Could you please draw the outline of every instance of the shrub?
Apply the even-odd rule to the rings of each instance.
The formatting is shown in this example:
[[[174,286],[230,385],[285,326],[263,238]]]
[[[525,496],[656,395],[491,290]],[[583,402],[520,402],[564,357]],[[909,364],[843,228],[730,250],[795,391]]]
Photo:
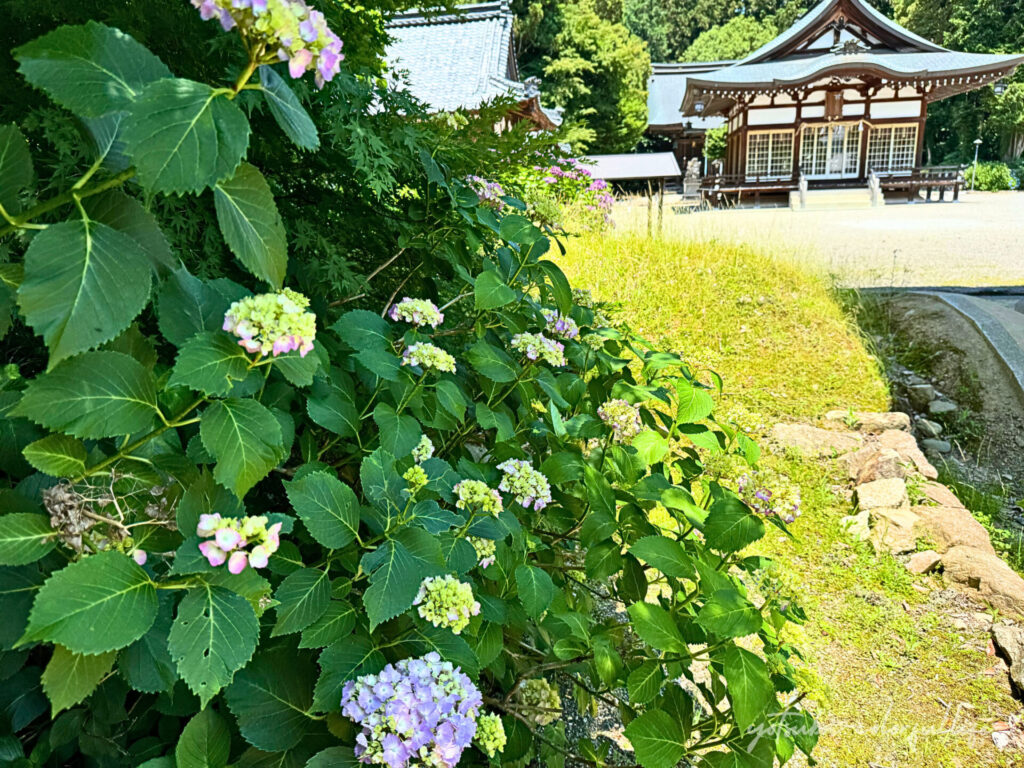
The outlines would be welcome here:
[[[614,199],[609,184],[603,179],[595,178],[590,168],[578,159],[559,157],[544,165],[522,166],[499,177],[508,190],[527,204],[527,211],[534,220],[552,228],[564,230],[571,225],[587,229],[601,229],[610,222]]]
[[[35,765],[225,766],[389,764],[605,764],[610,746],[567,736],[562,711],[603,702],[617,708],[641,766],[664,768],[713,748],[706,760],[760,766],[814,747],[814,719],[799,709],[785,624],[803,618],[796,604],[747,590],[771,564],[741,552],[765,534],[766,521],[704,474],[702,455],[733,452],[756,464],[757,445],[713,415],[713,397],[684,362],[609,322],[545,255],[552,241],[509,200],[509,212],[495,212],[458,176],[425,162],[429,198],[450,204],[463,228],[433,234],[474,246],[441,250],[427,269],[449,269],[458,279],[443,299],[400,299],[408,275],[390,282],[392,300],[351,310],[332,295],[305,295],[284,286],[288,265],[284,227],[271,186],[251,160],[252,120],[237,102],[252,97],[299,148],[316,145],[316,123],[295,97],[268,44],[276,30],[236,15],[250,58],[226,87],[173,76],[168,66],[133,38],[100,23],[61,27],[14,51],[24,77],[85,125],[95,143],[90,165],[69,185],[54,185],[16,125],[0,127],[1,235],[15,260],[1,266],[2,331],[19,342],[42,336],[46,360],[5,368],[0,393],[3,463],[0,516],[0,657],[4,760]],[[199,279],[177,263],[152,212],[124,191],[137,185],[156,204],[182,196],[215,221],[238,263],[240,279]],[[289,47],[293,78],[312,68],[325,81],[335,75],[322,29],[316,50]],[[648,521],[653,510],[672,517],[669,531]],[[229,3],[197,1],[206,16]]]
[[[969,188],[974,182],[974,188],[983,191],[993,191],[1014,190],[1019,188],[1019,180],[1015,172],[1010,169],[1005,163],[996,162],[978,163],[977,170],[977,177],[975,182],[975,169],[972,164],[965,172],[965,183]]]
[[[724,124],[718,127],[708,130],[705,135],[705,143],[703,153],[705,158],[709,160],[717,160],[725,157],[727,150],[727,145],[728,125]]]

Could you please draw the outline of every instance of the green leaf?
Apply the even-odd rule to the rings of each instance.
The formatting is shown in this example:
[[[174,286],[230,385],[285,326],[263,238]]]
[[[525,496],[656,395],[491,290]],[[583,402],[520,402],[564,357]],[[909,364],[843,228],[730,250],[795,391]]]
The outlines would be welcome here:
[[[724,676],[727,684],[727,689],[733,712],[741,730],[746,731],[749,727],[762,718],[769,704],[774,697],[774,687],[770,679],[767,666],[762,659],[750,651],[731,645],[726,649],[722,659]]]
[[[18,290],[19,304],[28,324],[43,337],[50,351],[50,365],[110,340],[126,328],[144,307],[149,297],[151,274],[148,258],[140,245],[131,237],[104,224],[83,220],[54,223],[33,238],[25,254],[25,276]]]
[[[657,696],[666,678],[660,661],[646,661],[630,673],[627,680],[627,687],[629,695],[630,705],[642,705],[654,700]]]
[[[84,474],[88,456],[84,444],[79,440],[63,434],[52,434],[26,446],[23,453],[27,461],[38,470],[53,477],[77,477]]]
[[[676,420],[681,423],[689,423],[701,421],[710,416],[714,408],[714,403],[709,393],[705,390],[696,386],[685,378],[678,378],[674,381],[677,394],[677,407]]]
[[[394,456],[379,448],[364,459],[360,467],[360,479],[363,493],[369,501],[387,514],[389,518],[398,515],[406,503],[405,483],[394,469]]]
[[[259,70],[262,89],[271,113],[277,123],[293,143],[303,149],[314,151],[320,147],[320,141],[315,124],[283,78],[269,66],[261,66]]]
[[[399,414],[389,405],[385,403],[378,403],[373,412],[373,418],[380,431],[380,446],[394,457],[402,457],[408,455],[418,443],[422,435],[422,430],[416,419],[407,414]]]
[[[469,350],[467,357],[472,367],[487,379],[497,383],[505,383],[515,380],[517,373],[516,365],[510,356],[503,350],[488,343],[484,339],[480,339]]]
[[[13,54],[20,64],[19,71],[30,83],[46,92],[55,102],[81,116],[96,117],[129,108],[146,84],[171,76],[170,71],[155,55],[131,37],[116,29],[92,21],[80,26],[63,26],[14,50]]]
[[[654,535],[642,538],[631,546],[629,551],[636,557],[670,577],[691,579],[695,577],[696,573],[692,560],[679,543],[664,536]]]
[[[703,531],[708,546],[719,551],[728,552],[738,551],[763,537],[765,530],[763,521],[748,509],[746,505],[733,496],[726,496],[713,504],[707,517]]]
[[[515,578],[519,596],[528,615],[537,619],[547,609],[555,595],[556,589],[549,575],[542,569],[524,564],[517,567],[515,571]]]
[[[234,174],[247,150],[250,131],[248,120],[236,103],[208,85],[185,79],[169,77],[147,85],[131,106],[124,134],[124,140],[142,183],[148,190],[166,193],[197,193]]]
[[[542,232],[526,217],[516,214],[504,216],[501,221],[499,232],[501,238],[507,242],[525,245],[529,245],[543,237]]]
[[[494,270],[486,270],[475,278],[474,290],[475,300],[475,309],[480,310],[492,310],[507,305],[522,295],[508,286]]]
[[[41,588],[34,602],[27,627],[19,644],[36,641],[59,643],[75,653],[98,654],[130,645],[147,631],[155,620],[157,609],[156,589],[146,572],[130,558],[120,552],[108,551],[86,557],[54,573]]]
[[[557,309],[564,315],[568,315],[572,308],[572,289],[567,279],[562,271],[554,262],[543,260],[536,264],[544,273],[551,285],[552,292]]]
[[[215,206],[219,226],[226,242],[236,256],[251,273],[276,288],[281,288],[287,266],[287,241],[283,224],[268,183],[258,169],[243,161],[231,179],[218,182],[214,189]]]
[[[14,214],[20,211],[19,195],[33,180],[33,168],[31,156],[27,142],[16,125],[2,125],[0,129],[0,203],[9,214]]]
[[[272,632],[272,637],[301,631],[324,615],[330,602],[330,580],[327,572],[314,569],[304,568],[292,572],[282,581],[273,595],[278,602],[276,609],[277,620]]]
[[[336,746],[323,749],[307,761],[304,768],[359,768],[360,764],[355,756],[353,748],[349,747]]]
[[[643,602],[638,602],[628,607],[627,611],[632,619],[632,626],[637,635],[654,649],[669,652],[686,653],[687,645],[670,613],[659,606]]]
[[[312,391],[306,403],[307,412],[315,423],[342,437],[354,436],[361,426],[360,411],[353,400],[354,390],[347,378],[343,380],[346,386],[339,386],[339,382],[315,382]]]
[[[666,439],[653,430],[645,430],[637,435],[630,444],[637,450],[639,457],[645,465],[650,465],[661,461],[669,451],[670,446]]]
[[[91,220],[104,224],[127,235],[137,242],[148,257],[152,269],[158,276],[172,271],[176,268],[177,263],[166,238],[160,229],[155,216],[143,207],[139,201],[116,189],[112,189],[97,195],[93,195],[83,200],[83,206]]]
[[[249,293],[240,286],[226,279],[205,282],[200,280],[181,267],[164,282],[159,292],[157,305],[160,331],[169,342],[180,347],[198,331],[221,331],[225,313],[232,302],[245,296]]]
[[[185,725],[175,749],[176,768],[223,768],[227,765],[230,754],[231,738],[229,729],[223,719],[211,708],[207,707],[198,713]]]
[[[356,636],[343,639],[324,649],[317,660],[322,671],[315,686],[314,697],[314,705],[317,711],[336,711],[340,703],[344,683],[359,675],[379,672],[386,665],[386,659],[367,637]]]
[[[682,758],[686,751],[686,738],[681,726],[666,712],[659,710],[650,710],[631,721],[625,730],[625,735],[633,747],[637,762],[644,768],[673,768]]]
[[[146,429],[152,425],[156,411],[156,387],[153,375],[136,360],[120,352],[100,351],[85,354],[60,364],[56,368],[32,381],[12,413],[32,420],[48,428],[84,438],[97,438],[129,434]]]
[[[585,484],[591,506],[596,510],[614,518],[616,511],[616,505],[614,492],[610,484],[603,474],[588,463],[584,468]]]
[[[236,671],[242,667],[251,659],[259,637],[259,624],[252,606],[245,598],[220,586],[201,585],[188,591],[180,604],[168,638],[168,649],[181,677],[192,691],[198,696],[203,707],[224,687],[230,684]]]
[[[585,573],[590,579],[601,580],[608,579],[619,571],[622,567],[621,546],[614,541],[603,541],[589,548],[585,557]]]
[[[185,386],[212,396],[223,396],[228,394],[236,382],[244,380],[250,371],[250,361],[245,352],[233,337],[222,331],[205,331],[194,336],[180,349],[167,387]]]
[[[355,627],[355,609],[347,602],[343,600],[334,600],[330,604],[326,612],[312,624],[302,631],[299,648],[317,648],[327,646],[350,635]]]
[[[100,682],[110,671],[117,656],[117,650],[95,655],[84,655],[71,652],[60,644],[54,646],[53,653],[41,677],[42,686],[52,705],[52,717],[82,701],[90,695]]]
[[[203,445],[217,461],[213,476],[217,481],[241,498],[282,459],[282,433],[278,421],[268,409],[254,400],[231,398],[213,403],[203,412],[200,423],[200,434]]]
[[[393,539],[385,541],[378,549],[364,556],[364,570],[371,570],[370,587],[363,593],[363,600],[370,623],[371,631],[379,625],[410,609],[423,578],[440,574],[442,559],[439,545],[435,539],[421,529],[420,530],[437,548],[436,558],[424,557],[422,552],[412,551],[401,542]],[[422,541],[411,542],[418,547],[422,545]]]
[[[121,675],[134,690],[146,693],[157,693],[170,691],[179,678],[173,661],[167,649],[168,637],[172,622],[172,602],[168,593],[164,593],[159,605],[158,614],[153,626],[137,641],[120,652],[118,663],[118,669]]]
[[[761,628],[762,618],[757,609],[736,590],[721,589],[714,592],[697,614],[696,622],[709,632],[721,638],[742,637],[752,634]]]
[[[242,735],[251,745],[268,752],[286,751],[301,741],[310,723],[306,714],[312,707],[315,669],[309,654],[296,654],[289,648],[281,648],[271,652],[260,654],[244,669],[237,674],[235,680],[225,693],[228,705],[237,722]]]
[[[359,502],[353,490],[334,476],[324,471],[315,471],[285,484],[286,493],[292,506],[314,538],[325,547],[332,549],[343,549],[357,537],[359,524]]]

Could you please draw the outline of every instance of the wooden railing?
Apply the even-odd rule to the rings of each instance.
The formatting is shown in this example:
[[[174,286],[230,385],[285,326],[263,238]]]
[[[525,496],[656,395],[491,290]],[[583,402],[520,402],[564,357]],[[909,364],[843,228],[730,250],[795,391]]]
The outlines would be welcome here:
[[[952,193],[952,200],[958,200],[960,190],[964,185],[964,172],[966,167],[961,165],[948,165],[913,168],[912,170],[900,172],[876,171],[869,169],[869,173],[877,179],[879,188],[887,192],[900,192],[906,194],[908,201],[915,202],[923,192],[926,203],[931,201],[933,192],[938,192],[938,200],[943,202],[947,190]]]

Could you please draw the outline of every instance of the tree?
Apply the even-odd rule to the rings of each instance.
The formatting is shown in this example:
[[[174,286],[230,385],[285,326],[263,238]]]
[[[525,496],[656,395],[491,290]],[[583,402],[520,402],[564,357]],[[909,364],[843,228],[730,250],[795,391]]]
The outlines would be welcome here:
[[[714,160],[724,158],[727,150],[728,125],[724,124],[706,132],[703,153],[708,160]]]
[[[583,150],[596,148],[603,152],[630,151],[645,132],[647,121],[647,80],[650,74],[650,58],[644,44],[623,25],[603,19],[597,12],[593,0],[584,1],[561,7],[559,31],[552,41],[543,72],[542,89],[546,102],[563,107],[567,121],[581,123],[585,129],[578,134],[577,145]]]
[[[770,22],[759,21],[749,16],[737,16],[725,23],[704,32],[683,52],[682,60],[695,62],[742,58],[774,38],[777,34],[775,26]]]

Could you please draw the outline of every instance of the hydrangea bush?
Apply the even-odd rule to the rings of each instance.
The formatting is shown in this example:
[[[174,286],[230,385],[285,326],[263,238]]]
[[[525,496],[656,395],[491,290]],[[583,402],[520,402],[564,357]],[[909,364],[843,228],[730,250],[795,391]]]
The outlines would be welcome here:
[[[531,214],[537,221],[556,229],[568,229],[570,224],[590,229],[600,229],[610,224],[614,198],[610,185],[603,179],[595,177],[591,167],[577,158],[565,157],[556,157],[546,164],[530,166],[512,171],[504,181],[507,189],[515,191],[526,203]]]
[[[738,453],[753,467],[759,450],[745,435],[714,418],[712,392],[683,361],[614,324],[547,259],[552,237],[524,215],[518,199],[499,212],[464,180],[431,170],[431,192],[457,207],[476,247],[445,252],[445,263],[458,277],[449,295],[399,298],[407,275],[392,275],[394,291],[384,305],[362,306],[289,289],[288,243],[272,190],[249,156],[251,106],[258,101],[297,147],[315,147],[315,125],[272,64],[329,84],[339,43],[304,2],[211,2],[196,6],[245,42],[250,62],[226,87],[182,79],[133,38],[101,23],[62,27],[13,52],[23,77],[76,117],[94,141],[95,160],[69,189],[50,189],[18,127],[0,126],[0,243],[12,259],[0,266],[1,335],[37,339],[39,355],[11,345],[0,385],[0,755],[14,765],[302,766],[606,765],[628,763],[664,768],[702,756],[708,766],[767,766],[815,746],[814,720],[800,708],[786,624],[803,616],[792,601],[746,590],[771,564],[743,552],[781,518],[757,513],[732,490],[706,479],[707,456]],[[200,280],[174,259],[147,202],[185,195],[211,203],[224,238],[250,278]],[[633,755],[613,754],[609,740],[565,732],[564,711],[589,711],[600,702],[619,712]],[[675,530],[651,524],[654,513],[671,516]]]

